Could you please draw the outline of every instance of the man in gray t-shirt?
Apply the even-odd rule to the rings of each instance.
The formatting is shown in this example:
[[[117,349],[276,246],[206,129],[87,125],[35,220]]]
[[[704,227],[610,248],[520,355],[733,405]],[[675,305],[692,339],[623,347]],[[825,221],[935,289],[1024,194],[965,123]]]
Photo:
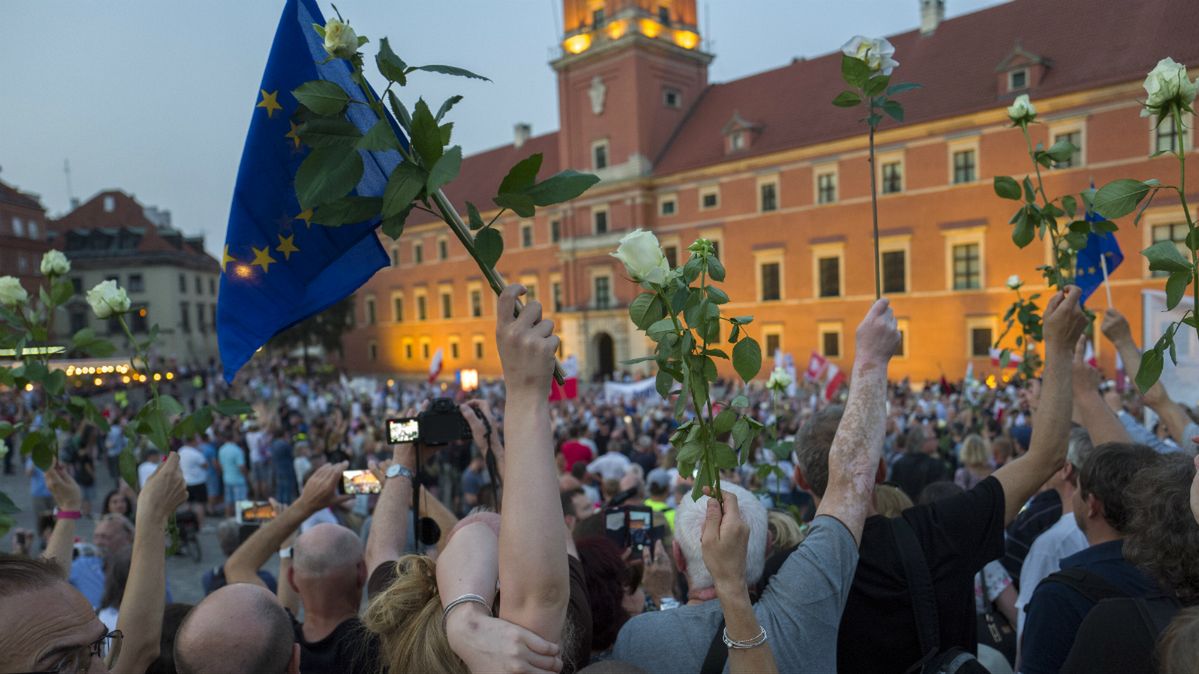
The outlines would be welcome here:
[[[886,414],[887,366],[901,339],[888,300],[877,300],[857,329],[852,384],[828,457],[828,485],[809,534],[768,583],[753,612],[764,629],[779,671],[836,672],[837,632],[858,562],[858,547],[881,459]],[[690,599],[685,607],[635,616],[622,627],[613,651],[614,659],[636,664],[652,673],[700,672],[707,653],[720,628],[723,616],[712,578],[704,564],[700,542],[707,504],[705,496],[697,502],[685,496],[676,511],[674,558],[681,573],[687,574]],[[746,585],[751,588],[761,579],[766,553],[766,512],[750,496],[737,493],[741,514],[750,530],[747,550]],[[739,487],[721,486],[734,493]]]

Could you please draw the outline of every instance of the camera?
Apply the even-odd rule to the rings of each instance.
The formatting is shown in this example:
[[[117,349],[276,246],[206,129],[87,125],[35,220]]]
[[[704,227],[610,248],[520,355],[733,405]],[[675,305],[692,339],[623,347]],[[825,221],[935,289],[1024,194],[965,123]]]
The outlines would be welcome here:
[[[654,543],[663,537],[663,526],[654,526],[654,511],[647,506],[627,505],[616,507],[609,507],[604,511],[605,535],[623,549],[628,547],[636,554],[635,559],[639,559],[643,550],[649,549],[652,560]]]
[[[415,442],[428,446],[444,445],[463,440],[468,440],[472,437],[470,428],[455,402],[449,398],[436,398],[431,403],[428,409],[415,417],[402,418],[389,420],[387,436],[390,444]]]

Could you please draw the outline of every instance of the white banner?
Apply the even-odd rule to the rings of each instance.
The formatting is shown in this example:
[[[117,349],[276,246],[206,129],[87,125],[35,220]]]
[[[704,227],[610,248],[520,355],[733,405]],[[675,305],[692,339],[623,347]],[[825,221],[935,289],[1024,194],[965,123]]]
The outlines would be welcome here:
[[[1183,325],[1175,334],[1177,365],[1172,363],[1168,353],[1160,380],[1173,400],[1187,406],[1193,406],[1199,403],[1199,341],[1193,328]],[[1146,290],[1143,294],[1143,349],[1152,348],[1171,322],[1180,320],[1185,312],[1194,306],[1191,297],[1187,296],[1171,311],[1165,310],[1165,292]],[[1128,372],[1129,377],[1135,376],[1135,372]]]
[[[630,383],[604,382],[604,397],[609,402],[619,402],[638,399],[657,395],[654,378],[649,378],[636,382]]]

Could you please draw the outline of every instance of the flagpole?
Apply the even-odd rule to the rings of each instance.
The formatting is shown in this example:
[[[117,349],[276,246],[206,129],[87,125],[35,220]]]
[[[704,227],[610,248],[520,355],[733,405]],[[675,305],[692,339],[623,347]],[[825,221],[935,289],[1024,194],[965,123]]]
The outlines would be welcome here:
[[[1108,280],[1108,271],[1106,263],[1106,253],[1101,251],[1099,256],[1100,260],[1100,264],[1104,279],[1104,286],[1106,295],[1107,305],[1109,309],[1112,308],[1112,298],[1110,286]]]

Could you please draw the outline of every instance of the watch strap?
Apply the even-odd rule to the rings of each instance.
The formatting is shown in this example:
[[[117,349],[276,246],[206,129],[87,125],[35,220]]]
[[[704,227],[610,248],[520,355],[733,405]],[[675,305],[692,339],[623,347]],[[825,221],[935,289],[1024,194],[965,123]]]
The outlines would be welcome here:
[[[414,481],[415,475],[411,470],[399,463],[393,463],[388,469],[385,475],[388,479],[396,477],[405,477],[411,481]]]
[[[80,511],[70,510],[62,510],[55,507],[54,514],[55,518],[61,520],[67,519],[74,520],[78,520],[82,518],[82,514]]]

